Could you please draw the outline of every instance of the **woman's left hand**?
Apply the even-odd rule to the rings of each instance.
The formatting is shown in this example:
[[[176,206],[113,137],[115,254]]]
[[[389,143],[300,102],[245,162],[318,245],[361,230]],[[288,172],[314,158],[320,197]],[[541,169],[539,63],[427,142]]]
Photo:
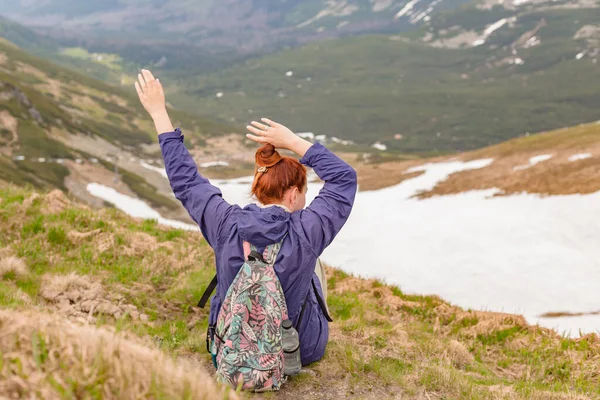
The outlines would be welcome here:
[[[163,88],[159,80],[155,78],[149,70],[143,70],[138,76],[138,80],[135,84],[135,87],[142,104],[148,113],[153,117],[158,116],[166,111],[166,102]]]
[[[263,144],[268,143],[277,148],[281,148],[290,150],[303,157],[312,144],[293,133],[290,129],[283,125],[262,117],[263,124],[252,120],[251,125],[247,125],[247,129],[254,134],[247,134],[246,137],[258,143]]]

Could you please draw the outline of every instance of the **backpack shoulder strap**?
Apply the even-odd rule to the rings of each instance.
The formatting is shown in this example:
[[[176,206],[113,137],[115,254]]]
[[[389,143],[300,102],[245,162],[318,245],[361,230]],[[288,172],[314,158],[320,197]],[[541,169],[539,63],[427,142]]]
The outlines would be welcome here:
[[[217,286],[218,282],[218,280],[217,275],[215,275],[203,294],[198,304],[198,307],[203,308],[205,307],[211,295]]]
[[[328,322],[333,322],[333,320],[328,311],[328,309],[325,301],[320,295],[315,284],[314,279],[311,280],[313,290],[315,294],[318,304],[320,307],[325,317]]]
[[[264,262],[272,266],[273,266],[275,262],[283,243],[283,242],[287,236],[287,232],[278,243],[275,243],[266,247],[263,253],[263,256]]]

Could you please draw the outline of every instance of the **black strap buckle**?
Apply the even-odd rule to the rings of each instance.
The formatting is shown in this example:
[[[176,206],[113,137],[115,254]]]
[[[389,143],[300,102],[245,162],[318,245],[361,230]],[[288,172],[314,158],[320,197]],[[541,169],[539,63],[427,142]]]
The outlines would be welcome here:
[[[266,262],[264,259],[263,254],[262,254],[257,251],[253,250],[248,256],[248,260],[253,261],[259,261],[264,263]]]

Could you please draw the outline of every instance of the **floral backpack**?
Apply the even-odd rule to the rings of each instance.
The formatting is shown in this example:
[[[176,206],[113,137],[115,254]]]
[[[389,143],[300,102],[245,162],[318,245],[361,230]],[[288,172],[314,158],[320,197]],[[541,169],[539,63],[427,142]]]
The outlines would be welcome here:
[[[283,290],[274,269],[274,264],[281,247],[282,242],[268,246],[261,255],[254,246],[246,242],[243,246],[246,260],[228,290],[217,319],[211,350],[217,366],[217,380],[230,385],[234,388],[249,391],[259,392],[279,390],[284,382],[284,353],[282,343],[282,322],[288,319],[288,311]]]

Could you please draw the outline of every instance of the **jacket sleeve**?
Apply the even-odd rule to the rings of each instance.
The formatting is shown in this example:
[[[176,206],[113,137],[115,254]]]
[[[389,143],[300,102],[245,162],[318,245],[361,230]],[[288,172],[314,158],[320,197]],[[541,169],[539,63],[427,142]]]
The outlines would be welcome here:
[[[354,202],[357,190],[357,175],[355,170],[349,165],[319,143],[312,145],[300,162],[313,168],[315,172],[325,183],[318,195],[305,210],[301,211],[301,223],[307,237],[317,257],[321,255],[325,248],[330,244],[349,218]]]
[[[180,201],[191,217],[199,226],[205,238],[211,247],[215,248],[226,221],[235,207],[227,203],[222,197],[222,192],[199,173],[197,165],[183,143],[184,139],[180,129],[173,132],[164,133],[159,135],[159,142],[164,160],[167,175],[176,198]]]

